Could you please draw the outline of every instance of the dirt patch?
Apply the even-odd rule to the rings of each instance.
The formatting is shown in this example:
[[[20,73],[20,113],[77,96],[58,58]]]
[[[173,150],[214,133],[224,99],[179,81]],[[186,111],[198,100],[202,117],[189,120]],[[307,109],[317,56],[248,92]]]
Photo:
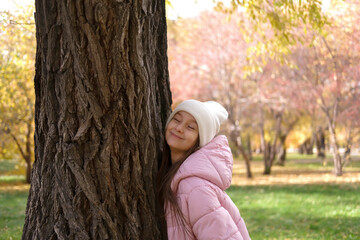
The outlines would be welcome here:
[[[13,191],[28,191],[30,188],[30,184],[27,184],[23,182],[8,182],[0,181],[0,191],[7,191],[5,192]]]
[[[342,176],[336,176],[332,173],[332,169],[330,167],[315,169],[307,169],[297,168],[285,166],[284,167],[278,166],[273,166],[272,170],[270,175],[263,175],[264,168],[262,162],[252,162],[251,167],[253,178],[250,179],[246,177],[246,170],[244,162],[235,162],[233,169],[233,174],[232,185],[273,185],[296,184],[320,184],[331,183],[335,184],[352,183],[360,183],[360,170],[354,169],[347,170],[345,167]]]

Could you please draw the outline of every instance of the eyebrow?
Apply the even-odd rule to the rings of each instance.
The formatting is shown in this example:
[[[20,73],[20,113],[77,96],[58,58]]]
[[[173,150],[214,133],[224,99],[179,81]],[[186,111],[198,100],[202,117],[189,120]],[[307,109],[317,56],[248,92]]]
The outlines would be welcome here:
[[[180,115],[178,111],[173,117],[174,118],[178,116],[183,117],[181,114]]]
[[[174,116],[173,118],[178,115],[179,115],[183,118],[182,114],[180,113],[182,112],[177,112]],[[189,122],[195,123],[197,126],[197,123],[195,119],[193,120],[192,118]]]
[[[193,123],[197,125],[197,124],[196,120],[190,119],[192,120],[187,121],[190,123]]]

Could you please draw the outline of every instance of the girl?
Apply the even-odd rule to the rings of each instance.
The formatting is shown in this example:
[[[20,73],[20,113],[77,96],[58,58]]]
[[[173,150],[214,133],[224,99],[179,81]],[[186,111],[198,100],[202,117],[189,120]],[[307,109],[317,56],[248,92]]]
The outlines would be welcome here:
[[[188,100],[181,103],[173,112],[168,119],[165,130],[165,141],[162,161],[158,176],[159,186],[158,196],[165,209],[168,236],[169,240],[192,239],[250,239],[246,226],[236,206],[224,191],[230,186],[232,177],[232,168],[233,160],[226,136],[215,136],[219,131],[221,123],[227,119],[228,113],[219,103],[211,101],[207,102],[202,102],[195,100]]]

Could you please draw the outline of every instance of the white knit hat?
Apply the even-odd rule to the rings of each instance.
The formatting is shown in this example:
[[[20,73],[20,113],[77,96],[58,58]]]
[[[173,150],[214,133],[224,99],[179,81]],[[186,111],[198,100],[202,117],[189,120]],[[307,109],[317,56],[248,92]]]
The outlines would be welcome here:
[[[201,102],[196,100],[186,100],[177,106],[171,114],[168,119],[166,125],[166,129],[168,124],[175,114],[180,111],[184,111],[192,115],[195,119],[198,125],[200,142],[200,147],[204,146],[212,140],[219,131],[221,123],[225,121],[228,117],[228,113],[224,107],[218,103],[214,101]]]

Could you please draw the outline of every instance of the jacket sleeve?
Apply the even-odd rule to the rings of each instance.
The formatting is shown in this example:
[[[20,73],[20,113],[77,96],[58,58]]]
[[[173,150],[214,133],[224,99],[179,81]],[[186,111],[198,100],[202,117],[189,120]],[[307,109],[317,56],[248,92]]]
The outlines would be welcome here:
[[[192,229],[197,239],[201,240],[204,239],[208,240],[213,239],[232,239],[243,240],[238,228],[235,223],[230,214],[224,207],[222,207],[215,190],[210,186],[204,186],[198,187],[192,190],[188,197],[189,218]]]

